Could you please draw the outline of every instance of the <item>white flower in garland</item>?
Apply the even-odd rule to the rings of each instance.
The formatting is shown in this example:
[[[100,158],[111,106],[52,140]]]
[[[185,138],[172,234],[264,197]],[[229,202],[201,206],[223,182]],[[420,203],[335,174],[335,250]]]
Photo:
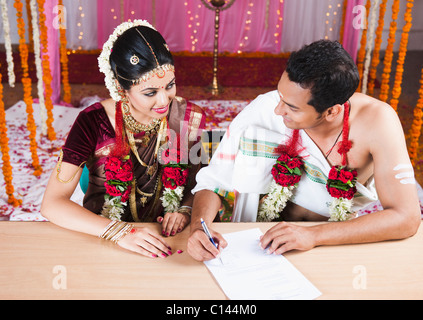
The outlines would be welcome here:
[[[273,180],[271,184],[269,193],[264,199],[262,203],[260,204],[258,214],[257,221],[264,222],[274,221],[272,220],[279,218],[279,214],[285,207],[288,200],[292,197],[295,186],[284,187],[278,184]]]
[[[12,51],[10,32],[10,25],[8,15],[8,11],[7,4],[6,0],[0,0],[0,3],[2,16],[4,35],[5,42],[6,56],[7,63],[8,69],[8,82],[10,87],[14,87],[15,86],[15,82],[14,65]]]
[[[112,220],[121,221],[121,218],[124,213],[124,208],[127,204],[126,202],[122,202],[120,198],[121,197],[114,197],[112,198],[105,198],[105,201],[103,205],[102,212],[102,216],[103,216]]]
[[[36,0],[31,0],[30,5],[32,21],[34,49],[35,62],[37,79],[38,79],[37,86],[39,102],[40,109],[41,125],[41,130],[43,135],[47,135],[47,110],[45,104],[44,94],[43,73],[42,63],[41,56],[40,33],[37,18],[38,13],[38,9]]]
[[[329,221],[344,221],[349,220],[355,217],[355,216],[352,211],[353,201],[352,199],[338,198],[334,198],[332,202],[329,205],[329,210],[330,216]]]
[[[175,212],[179,209],[183,196],[184,186],[177,186],[175,189],[165,188],[163,192],[163,196],[160,199],[165,210],[165,212]]]
[[[104,43],[102,52],[98,58],[98,63],[100,71],[105,74],[105,84],[108,89],[113,100],[118,101],[121,99],[115,82],[115,78],[112,70],[110,64],[110,57],[114,43],[118,38],[122,34],[129,29],[136,26],[145,26],[156,30],[152,25],[145,20],[136,20],[132,21],[125,22],[119,25],[109,37],[107,41]]]

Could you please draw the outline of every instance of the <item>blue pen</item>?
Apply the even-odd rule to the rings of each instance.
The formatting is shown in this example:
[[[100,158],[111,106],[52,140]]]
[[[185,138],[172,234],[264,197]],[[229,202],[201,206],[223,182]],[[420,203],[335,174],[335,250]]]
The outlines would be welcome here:
[[[214,242],[213,238],[210,233],[204,220],[201,217],[201,224],[204,231],[205,232],[209,239],[216,248],[218,248],[218,245]],[[222,264],[224,263],[222,261],[219,255],[219,259]]]

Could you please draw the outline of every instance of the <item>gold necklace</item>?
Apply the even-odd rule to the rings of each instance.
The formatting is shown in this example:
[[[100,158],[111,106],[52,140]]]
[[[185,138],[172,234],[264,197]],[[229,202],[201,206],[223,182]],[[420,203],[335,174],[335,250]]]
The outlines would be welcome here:
[[[123,100],[122,101],[122,110],[123,118],[125,125],[126,128],[134,134],[139,134],[137,133],[145,132],[145,136],[148,137],[156,133],[159,126],[160,126],[161,120],[162,119],[155,119],[147,125],[145,125],[139,122],[134,118],[130,112],[129,105],[126,99],[125,99]]]
[[[142,166],[147,168],[146,173],[151,177],[155,174],[158,169],[157,154],[160,144],[164,130],[167,128],[167,121],[165,116],[161,121],[156,144],[154,156],[154,161],[152,165],[149,165],[144,162],[140,157],[136,148],[135,141],[133,134],[130,130],[125,130],[127,135],[129,144],[132,151],[136,157],[138,161]]]

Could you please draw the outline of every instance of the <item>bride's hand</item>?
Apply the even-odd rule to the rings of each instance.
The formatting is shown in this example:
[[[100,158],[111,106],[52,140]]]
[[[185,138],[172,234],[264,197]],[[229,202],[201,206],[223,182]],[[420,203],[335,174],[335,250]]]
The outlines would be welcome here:
[[[146,227],[134,227],[131,232],[118,242],[117,244],[123,248],[138,253],[147,257],[154,258],[161,257],[159,258],[164,258],[172,254],[170,247],[161,237],[160,235]]]
[[[180,232],[188,225],[190,221],[190,217],[189,214],[185,213],[175,212],[171,212],[173,213],[166,213],[164,217],[159,216],[156,221],[162,224],[162,235],[167,236],[172,236]]]

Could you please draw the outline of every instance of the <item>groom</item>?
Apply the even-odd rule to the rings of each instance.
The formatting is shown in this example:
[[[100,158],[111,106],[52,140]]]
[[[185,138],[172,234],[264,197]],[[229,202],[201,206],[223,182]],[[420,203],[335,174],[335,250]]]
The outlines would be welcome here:
[[[187,247],[189,253],[194,259],[202,261],[215,258],[227,244],[219,233],[210,230],[219,245],[217,250],[202,230],[200,219],[204,219],[209,226],[213,222],[221,205],[220,193],[225,192],[235,192],[236,197],[232,221],[256,221],[258,211],[268,193],[273,179],[271,172],[282,146],[286,146],[297,131],[299,147],[298,154],[304,162],[304,169],[300,180],[285,208],[279,213],[283,221],[268,230],[261,240],[261,248],[268,248],[269,253],[281,254],[290,250],[307,250],[316,246],[372,242],[410,237],[415,234],[420,224],[420,210],[413,170],[408,154],[403,131],[398,116],[390,106],[369,96],[355,92],[359,82],[358,70],[353,60],[337,41],[319,40],[291,54],[285,71],[282,75],[276,90],[259,96],[246,107],[232,122],[208,166],[200,170],[197,176],[197,186],[192,190],[195,194],[191,220],[191,232]],[[326,186],[331,166],[344,165],[357,173],[351,210],[353,218],[337,223],[327,223],[309,227],[300,226],[284,221],[327,221],[330,217],[328,205],[333,199]],[[357,217],[355,212],[378,199],[384,209],[378,212]]]

